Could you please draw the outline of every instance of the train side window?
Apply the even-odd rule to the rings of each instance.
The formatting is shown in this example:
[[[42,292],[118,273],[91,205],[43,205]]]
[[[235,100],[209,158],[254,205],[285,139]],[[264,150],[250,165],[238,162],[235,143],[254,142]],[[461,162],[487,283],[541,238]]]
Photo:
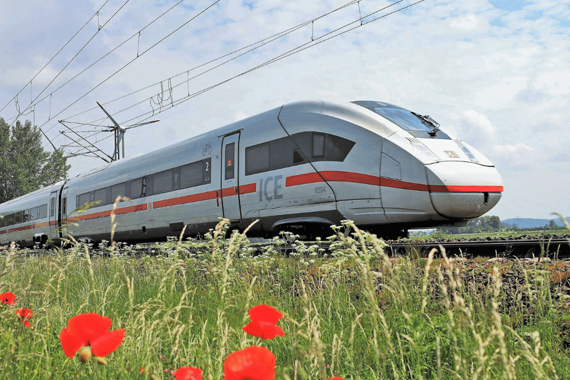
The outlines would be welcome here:
[[[231,143],[226,145],[225,150],[225,178],[226,180],[233,179],[235,175],[235,167],[234,163],[235,159],[235,143]]]
[[[20,211],[15,213],[15,222],[16,224],[23,223],[23,211]]]
[[[52,197],[50,200],[50,216],[53,217],[55,216],[55,197]]]
[[[130,183],[130,198],[132,199],[136,199],[141,197],[142,191],[142,178],[137,178],[139,179],[131,180]]]
[[[99,201],[99,203],[95,206],[102,206],[107,204],[107,193],[106,188],[102,188],[104,189],[99,189],[94,191],[94,194],[93,201]]]
[[[29,210],[30,214],[29,215],[29,220],[32,221],[37,220],[38,218],[38,208],[36,207],[34,207]]]
[[[47,204],[46,204],[39,206],[39,219],[43,219],[47,218]]]
[[[174,168],[173,170],[172,168],[173,175],[172,173],[173,185],[173,190],[176,190],[180,188],[179,172],[179,168]]]
[[[158,194],[167,192],[172,191],[173,186],[172,175],[172,170],[168,170],[154,174],[153,179],[153,188],[154,194]]]
[[[304,161],[303,157],[301,155],[297,149],[296,149],[294,150],[293,151],[293,164],[297,164],[305,162]]]
[[[202,179],[203,177],[202,183],[204,184],[211,183],[211,158],[206,158],[208,159],[202,160]]]
[[[80,207],[87,203],[91,201],[91,194],[89,191],[88,193],[84,193],[79,195],[77,198],[77,207]]]
[[[142,197],[146,197],[147,195],[147,177],[143,177],[142,179],[141,196]]]
[[[113,203],[115,202],[117,197],[120,196],[126,196],[126,183],[122,183],[111,186],[111,197],[110,202]]]
[[[180,167],[180,187],[183,188],[195,186],[199,185],[203,183],[203,165],[202,160],[198,162],[193,163]]]
[[[325,147],[325,135],[320,133],[313,133],[312,142],[312,156],[315,157],[324,157]]]
[[[263,172],[269,170],[270,166],[269,147],[269,143],[264,143],[258,145],[246,148],[246,175],[248,175]]]
[[[30,210],[23,210],[23,221],[24,223],[30,220],[31,220],[30,217]]]
[[[62,205],[61,203],[62,211],[62,215],[67,215],[67,197],[63,197],[65,198],[62,198]]]

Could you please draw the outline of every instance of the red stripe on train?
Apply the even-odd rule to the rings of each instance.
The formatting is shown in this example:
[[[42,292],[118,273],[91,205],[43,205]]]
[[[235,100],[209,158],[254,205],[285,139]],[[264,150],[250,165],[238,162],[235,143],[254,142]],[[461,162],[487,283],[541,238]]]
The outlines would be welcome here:
[[[450,185],[446,186],[440,185],[432,185],[429,187],[431,192],[503,192],[503,186],[456,186]]]
[[[107,210],[109,211],[105,211],[72,217],[68,218],[68,221],[71,222],[86,220],[107,217],[111,215],[111,210]],[[146,203],[143,204],[126,207],[115,209],[115,214],[117,215],[135,212],[147,210],[147,205]]]
[[[434,185],[430,186],[426,184],[422,184],[369,175],[349,172],[331,171],[323,171],[319,173],[309,173],[287,177],[286,182],[287,187],[326,181],[347,182],[380,186],[409,190],[439,192],[503,192],[503,186],[484,186]]]

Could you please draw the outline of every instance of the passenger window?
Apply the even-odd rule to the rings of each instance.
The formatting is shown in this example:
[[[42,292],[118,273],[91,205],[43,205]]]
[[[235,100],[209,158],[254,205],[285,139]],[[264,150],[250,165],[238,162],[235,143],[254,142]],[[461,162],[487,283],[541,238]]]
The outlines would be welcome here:
[[[303,157],[301,155],[298,150],[294,150],[293,153],[293,162],[294,164],[303,163],[304,161]]]
[[[317,133],[313,133],[312,146],[312,156],[315,157],[324,157],[325,138],[324,134]]]
[[[246,148],[246,174],[253,174],[258,173],[269,170],[270,165],[269,152],[269,144],[265,143],[259,145]]]
[[[46,204],[39,206],[39,219],[43,219],[47,218],[47,204]]]
[[[130,198],[132,199],[136,199],[141,197],[142,193],[142,178],[138,178],[140,179],[131,180],[130,183]]]
[[[162,172],[154,174],[153,179],[153,194],[158,194],[167,192],[172,190],[172,170],[167,170]]]
[[[97,201],[101,202],[96,205],[96,206],[100,206],[105,205],[108,203],[107,200],[107,193],[106,188],[102,188],[104,189],[99,189],[94,192],[94,197],[93,201]]]
[[[67,197],[63,197],[65,198],[62,198],[62,205],[61,203],[62,211],[62,215],[67,215]]]
[[[182,166],[180,169],[180,187],[183,188],[195,186],[199,185],[203,183],[203,162],[201,161]]]
[[[113,185],[111,188],[111,197],[110,202],[113,203],[115,202],[117,197],[120,196],[125,196],[126,192],[126,183],[120,183],[122,184]],[[139,189],[139,193],[140,195],[140,191]]]
[[[55,213],[55,197],[52,197],[50,201],[50,216],[53,217],[54,217]]]
[[[235,169],[234,171],[235,165],[234,161],[235,157],[235,143],[231,143],[226,145],[225,150],[225,178],[226,180],[233,179],[235,175]]]
[[[29,215],[29,220],[32,221],[37,220],[38,218],[38,208],[36,207],[34,207],[29,210],[30,214]]]
[[[26,222],[31,220],[30,217],[30,210],[24,210],[23,213],[23,222]]]
[[[91,193],[83,193],[85,194],[81,194],[78,196],[77,207],[80,207],[89,202],[90,202],[90,199]]]

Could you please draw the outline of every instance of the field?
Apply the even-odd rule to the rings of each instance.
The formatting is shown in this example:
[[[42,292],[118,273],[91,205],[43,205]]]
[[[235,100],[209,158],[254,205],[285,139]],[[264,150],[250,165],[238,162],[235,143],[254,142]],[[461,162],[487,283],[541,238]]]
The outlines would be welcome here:
[[[225,238],[226,228],[223,222],[203,241],[169,242],[153,249],[153,255],[138,255],[130,248],[107,247],[95,251],[81,244],[67,250],[55,250],[39,255],[13,249],[0,251],[0,292],[12,292],[16,295],[15,305],[0,304],[0,379],[170,379],[172,370],[186,366],[201,367],[205,379],[223,379],[225,358],[232,352],[254,345],[266,346],[277,358],[275,379],[327,379],[337,376],[347,379],[570,379],[570,303],[563,291],[568,287],[569,265],[563,262],[538,265],[472,262],[450,259],[439,253],[413,260],[403,257],[395,259],[384,255],[382,241],[353,227],[351,234],[340,231],[329,254],[316,244],[293,242],[293,252],[285,256],[281,250],[293,240],[285,235],[259,253],[242,234],[234,233]],[[83,364],[78,357],[68,358],[61,348],[60,335],[71,317],[88,312],[111,317],[113,329],[126,329],[121,345],[106,357],[106,366],[92,359]],[[269,340],[249,336],[241,329],[249,322],[248,309],[259,304],[271,305],[285,315],[278,323],[286,335]],[[514,268],[521,274],[521,286],[515,290],[503,285]],[[23,306],[34,311],[27,329],[15,313]],[[478,281],[469,281],[469,276],[477,276]]]

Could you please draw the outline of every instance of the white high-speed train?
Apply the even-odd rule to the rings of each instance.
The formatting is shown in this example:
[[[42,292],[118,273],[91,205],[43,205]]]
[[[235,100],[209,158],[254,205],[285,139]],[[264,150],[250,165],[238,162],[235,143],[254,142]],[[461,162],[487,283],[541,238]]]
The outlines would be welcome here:
[[[387,103],[372,101],[358,101],[342,104],[320,101],[304,101],[291,103],[144,155],[123,159],[0,205],[0,245],[14,241],[25,247],[70,235],[96,242],[110,239],[112,204],[119,195],[129,197],[133,202],[122,201],[117,209],[115,240],[128,242],[156,240],[180,234],[186,224],[186,234],[205,233],[217,223],[220,217],[228,218],[234,227],[242,229],[258,219],[248,236],[270,236],[284,229],[307,235],[331,235],[330,226],[349,218],[362,228],[386,237],[404,236],[409,228],[465,224],[467,220],[481,216],[498,203],[503,189],[501,177],[491,162],[471,146],[446,134],[433,119]],[[95,200],[100,202],[83,213],[71,213],[78,207]]]

